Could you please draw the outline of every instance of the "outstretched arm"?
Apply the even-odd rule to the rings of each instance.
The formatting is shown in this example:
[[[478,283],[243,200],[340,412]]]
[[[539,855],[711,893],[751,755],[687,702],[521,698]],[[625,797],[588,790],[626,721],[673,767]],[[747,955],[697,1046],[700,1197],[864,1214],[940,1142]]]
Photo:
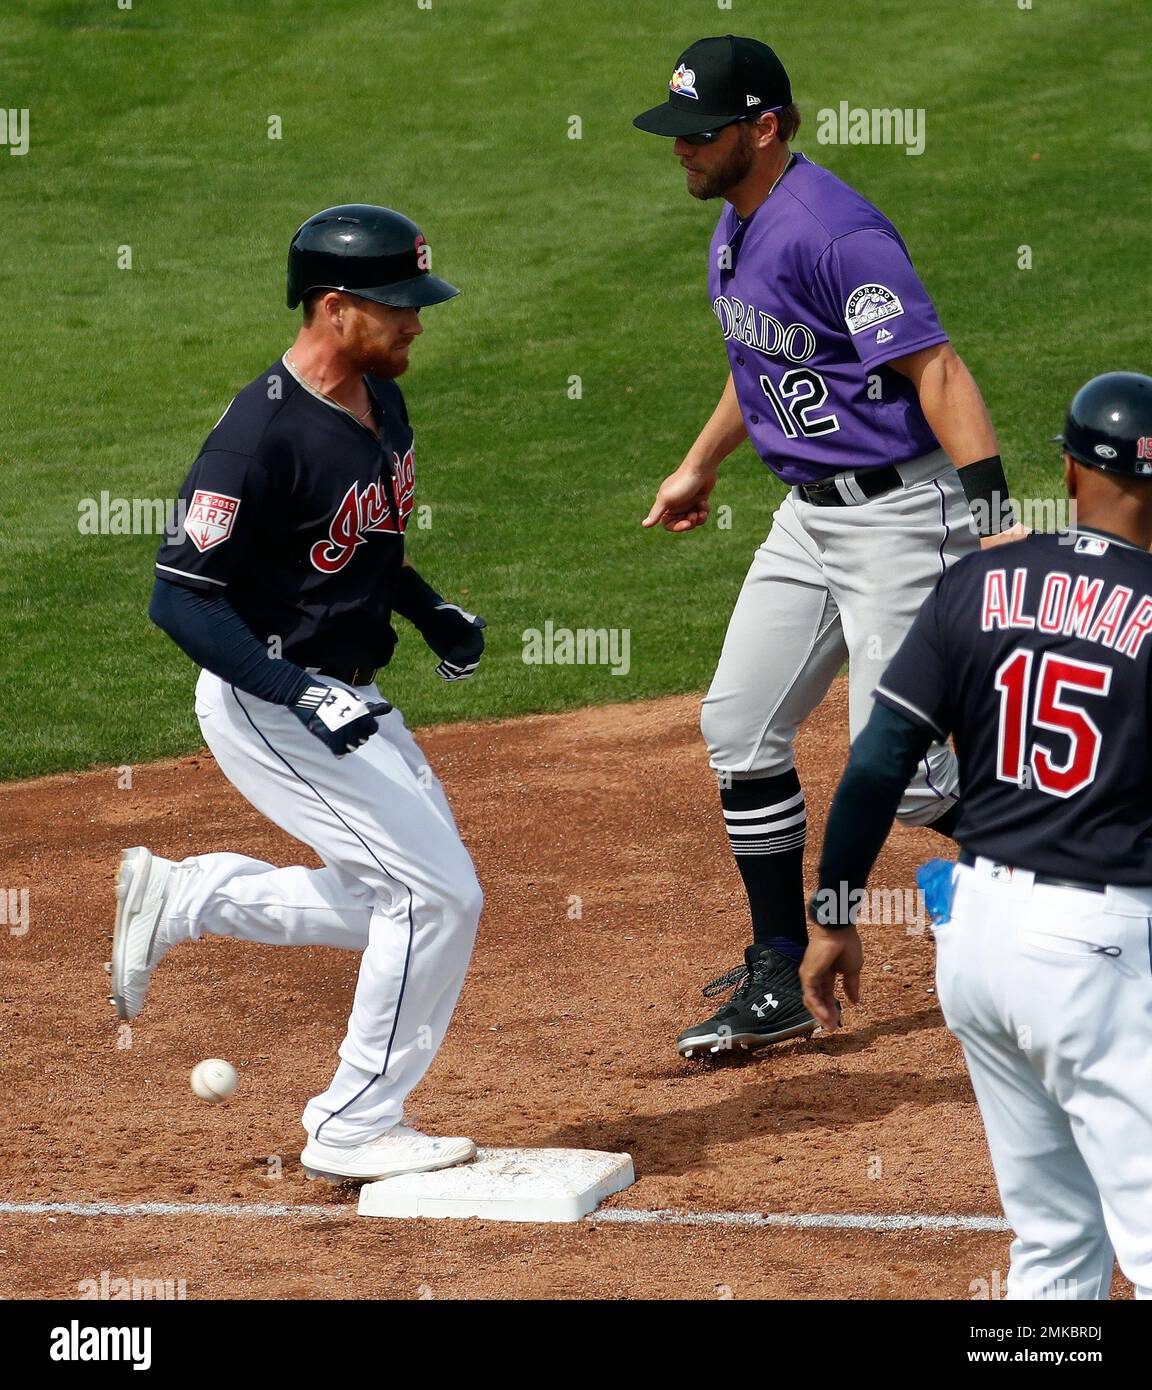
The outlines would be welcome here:
[[[805,1004],[826,1030],[834,1030],[840,1022],[834,996],[838,977],[842,978],[846,996],[857,1003],[864,952],[853,921],[869,875],[890,831],[902,793],[935,736],[927,726],[877,701],[867,725],[852,745],[849,761],[833,800],[826,828],[819,872],[819,886],[810,903],[810,915],[815,925],[800,970]]]
[[[718,404],[677,470],[661,484],[649,514],[641,523],[646,529],[661,524],[665,530],[675,533],[687,531],[706,522],[710,509],[709,497],[715,485],[720,465],[747,435],[733,379],[730,372]]]
[[[936,736],[928,727],[876,700],[868,723],[852,745],[849,761],[836,792],[826,826],[819,871],[818,888],[812,903],[812,914],[817,924],[837,926],[841,920],[837,907],[864,886],[892,827],[901,796]]]

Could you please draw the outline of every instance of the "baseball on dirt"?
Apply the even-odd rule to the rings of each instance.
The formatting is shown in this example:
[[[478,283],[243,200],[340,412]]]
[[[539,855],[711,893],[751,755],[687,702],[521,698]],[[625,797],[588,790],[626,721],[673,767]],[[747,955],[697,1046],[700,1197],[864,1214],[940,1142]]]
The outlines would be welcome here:
[[[238,1073],[231,1063],[221,1059],[208,1059],[199,1062],[193,1070],[190,1079],[191,1089],[198,1098],[210,1102],[215,1102],[227,1099],[234,1093],[238,1084]]]

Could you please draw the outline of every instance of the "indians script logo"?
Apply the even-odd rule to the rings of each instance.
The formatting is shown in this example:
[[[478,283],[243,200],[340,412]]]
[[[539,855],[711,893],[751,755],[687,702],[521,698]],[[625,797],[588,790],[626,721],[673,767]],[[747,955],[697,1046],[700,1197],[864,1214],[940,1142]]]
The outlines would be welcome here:
[[[348,489],[339,505],[329,528],[328,538],[313,545],[310,551],[311,564],[322,573],[336,573],[349,562],[358,546],[363,545],[367,532],[403,533],[407,519],[412,509],[414,492],[414,452],[410,447],[403,460],[393,451],[395,487],[400,514],[399,525],[389,506],[388,491],[382,479],[360,488],[354,483]]]

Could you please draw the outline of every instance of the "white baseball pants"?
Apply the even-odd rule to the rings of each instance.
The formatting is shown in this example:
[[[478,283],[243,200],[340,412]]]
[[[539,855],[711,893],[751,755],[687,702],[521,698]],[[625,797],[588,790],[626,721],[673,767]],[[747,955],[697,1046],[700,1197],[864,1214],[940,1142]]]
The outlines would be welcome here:
[[[956,866],[952,920],[937,928],[937,988],[946,1023],[961,1042],[981,1112],[1005,1214],[1015,1232],[1007,1285],[1008,1299],[1062,1298],[1085,1300],[1108,1298],[1114,1255],[1142,1299],[1152,1299],[1152,1089],[1148,1082],[1152,1043],[1152,889],[1109,888],[1104,894],[1035,883],[1032,873],[979,859],[973,867]]]
[[[324,868],[280,867],[232,853],[205,854],[185,860],[169,900],[162,931],[175,942],[210,934],[269,944],[333,946],[362,952],[361,966],[338,1068],[329,1089],[309,1102],[301,1119],[308,1133],[326,1143],[356,1146],[402,1120],[404,1100],[426,1072],[447,1031],[468,965],[481,909],[482,892],[443,791],[397,709],[381,717],[379,731],[363,747],[338,760],[288,709],[243,694],[204,670],[197,684],[196,711],[205,740],[227,778],[266,817],[317,852]],[[353,691],[366,701],[382,698],[374,685]]]

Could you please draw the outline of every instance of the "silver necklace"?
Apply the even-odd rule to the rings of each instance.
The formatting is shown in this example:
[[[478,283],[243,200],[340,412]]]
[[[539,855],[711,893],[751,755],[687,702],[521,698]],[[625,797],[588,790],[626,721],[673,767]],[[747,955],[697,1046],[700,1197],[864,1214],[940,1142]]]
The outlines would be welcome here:
[[[286,352],[284,361],[310,389],[329,400],[339,408],[361,421],[367,422],[372,413],[371,402],[365,412],[359,413],[345,406],[329,393],[325,391],[307,378]]]

